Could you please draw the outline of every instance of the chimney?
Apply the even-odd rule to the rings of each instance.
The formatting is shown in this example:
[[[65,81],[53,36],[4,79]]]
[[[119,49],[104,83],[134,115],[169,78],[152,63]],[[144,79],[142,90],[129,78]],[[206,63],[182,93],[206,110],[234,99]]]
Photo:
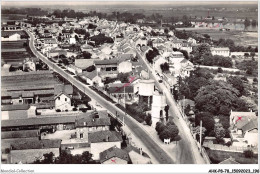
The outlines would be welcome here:
[[[142,148],[139,148],[139,152],[141,156],[142,154]]]
[[[106,142],[110,141],[109,140],[109,136],[107,134],[106,138]]]

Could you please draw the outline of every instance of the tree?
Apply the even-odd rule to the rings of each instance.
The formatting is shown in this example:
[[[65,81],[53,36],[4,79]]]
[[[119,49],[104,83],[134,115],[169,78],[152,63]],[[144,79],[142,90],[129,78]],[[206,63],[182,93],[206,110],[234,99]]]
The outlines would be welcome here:
[[[239,91],[240,94],[238,95],[239,97],[245,94],[245,87],[241,78],[237,76],[230,76],[227,78],[227,82],[230,84]]]
[[[256,26],[257,25],[257,21],[255,20],[256,19],[252,20],[252,24],[251,22],[252,26]]]
[[[155,129],[159,135],[166,127],[163,123],[159,122],[156,123],[156,128]]]
[[[145,121],[147,125],[151,126],[152,123],[151,114],[149,114],[145,117]]]
[[[117,77],[122,83],[126,83],[129,82],[129,73],[119,73],[117,76]]]
[[[228,84],[222,81],[212,81],[210,85],[207,85],[199,89],[197,96],[194,98],[196,105],[195,104],[196,108],[200,111],[204,111],[213,113],[213,114],[217,115],[219,112],[220,107],[224,105],[230,107],[231,107],[234,102],[238,99],[239,91]]]
[[[196,134],[196,140],[199,141],[200,131],[200,126],[197,126],[192,129],[193,134]],[[202,137],[206,136],[205,135],[206,129],[205,127],[202,127]]]
[[[207,136],[214,130],[214,126],[215,122],[213,118],[215,116],[212,113],[208,112],[200,112],[196,114],[195,117],[195,124],[196,126],[200,126],[200,121],[202,121],[202,126],[205,127],[206,131],[205,132],[205,136]]]
[[[93,65],[91,66],[90,66],[87,68],[86,69],[87,72],[91,72],[95,70],[97,68]]]
[[[253,79],[254,84],[255,83],[259,82],[258,81],[258,80],[255,76]]]
[[[92,55],[92,54],[86,51],[83,51],[82,55],[84,59],[90,59]]]
[[[214,129],[215,137],[218,142],[224,141],[223,140],[223,139],[225,136],[226,132],[221,123],[216,123]]]
[[[164,109],[165,110],[166,120],[167,122],[169,118],[169,105],[166,105]]]
[[[187,51],[185,50],[179,50],[183,55],[185,59],[189,60],[189,55]]]
[[[250,21],[247,17],[244,22],[245,27],[248,27],[250,25]]]
[[[165,28],[164,31],[165,34],[168,34],[169,33],[169,29],[167,28]]]
[[[243,152],[245,157],[248,158],[252,158],[254,155],[253,151],[251,150],[246,150]]]
[[[171,141],[172,140],[174,140],[179,133],[179,131],[176,125],[170,125],[166,128],[169,130],[170,134]]]
[[[63,57],[62,62],[64,65],[69,65],[69,63],[68,59],[64,58]]]
[[[163,142],[164,140],[165,139],[171,139],[171,133],[169,129],[165,128],[159,135],[159,137]]]
[[[166,62],[162,64],[161,63],[160,67],[162,71],[162,72],[166,72],[169,71],[169,64]]]
[[[249,53],[244,53],[244,57],[248,58],[249,57]]]
[[[251,52],[250,55],[253,59],[255,55],[255,52]]]
[[[158,50],[154,47],[153,46],[153,50],[149,50],[146,54],[146,57],[149,63],[153,63],[153,59],[158,55],[160,55]]]
[[[79,38],[78,35],[75,35],[75,39],[78,43],[79,42]]]
[[[217,72],[219,73],[223,73],[223,69],[219,67]]]

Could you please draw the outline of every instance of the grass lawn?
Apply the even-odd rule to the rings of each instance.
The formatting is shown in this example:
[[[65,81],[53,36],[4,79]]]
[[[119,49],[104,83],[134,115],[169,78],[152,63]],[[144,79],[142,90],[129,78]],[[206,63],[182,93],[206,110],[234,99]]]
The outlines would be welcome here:
[[[231,155],[238,163],[245,164],[257,164],[258,162],[258,156],[255,154],[253,158],[245,158],[244,154],[242,153],[236,152],[232,152],[222,151],[216,150],[206,149],[208,155],[210,159],[213,164],[217,164],[226,159],[230,158]]]

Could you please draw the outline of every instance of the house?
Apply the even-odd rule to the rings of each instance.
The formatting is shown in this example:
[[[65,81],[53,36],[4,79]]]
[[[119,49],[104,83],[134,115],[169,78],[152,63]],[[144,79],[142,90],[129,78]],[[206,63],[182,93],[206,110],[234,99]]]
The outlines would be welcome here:
[[[23,71],[29,71],[27,70],[32,71],[36,71],[36,64],[34,60],[32,59],[26,58],[25,60],[24,58],[23,65]]]
[[[130,84],[126,83],[117,83],[119,84],[113,83],[115,84],[109,84],[107,89],[107,93],[111,96],[117,99],[119,103],[120,101],[123,102],[125,97],[126,101],[130,101],[134,100],[135,96],[136,97],[134,89],[134,86]]]
[[[226,159],[223,161],[218,164],[241,164],[237,162],[236,162],[234,158],[231,156],[229,157],[231,158]]]
[[[191,72],[192,71],[194,70],[194,66],[191,62],[184,58],[173,58],[175,59],[170,59],[170,64],[169,62],[170,67],[169,69],[171,73],[175,75],[176,77],[179,76],[184,77],[182,78],[189,77]]]
[[[10,69],[12,65],[10,64],[4,64],[1,68],[1,74],[3,75],[4,74],[8,74],[10,71]]]
[[[47,55],[49,58],[58,57],[62,55],[65,56],[67,56],[67,51],[61,48],[57,47],[53,48],[47,52]]]
[[[91,144],[91,152],[89,153],[93,154],[93,160],[99,160],[100,158],[100,153],[110,148],[115,146],[120,149],[121,149],[121,144],[123,140],[121,135],[119,132],[113,131],[99,131],[97,132],[89,133],[88,136],[88,140]]]
[[[54,91],[55,99],[54,97],[55,103],[55,110],[65,111],[72,110],[73,107],[71,102],[73,91],[73,89],[71,85],[56,85],[54,89]]]
[[[82,118],[78,119],[76,119],[75,124],[77,134],[79,134],[78,138],[79,137],[84,137],[84,132],[87,133],[102,131],[108,131],[111,124],[110,119],[106,111],[101,111],[99,112],[95,112],[87,117]],[[83,135],[80,135],[81,134]]]
[[[53,48],[59,47],[58,46],[58,44],[56,39],[54,38],[44,38],[44,46],[49,46]]]
[[[44,156],[43,155],[47,153],[51,153],[51,151],[54,155],[54,157],[58,157],[59,155],[61,140],[37,140],[39,141],[33,140],[29,140],[23,139],[25,140],[14,142],[16,143],[11,143],[10,148],[10,163],[13,164],[21,163],[24,164],[33,163],[34,161],[43,159]]]
[[[230,55],[230,49],[227,47],[217,47],[219,48],[215,47],[211,47],[210,50],[212,54],[213,55],[217,55],[227,57],[231,56]]]
[[[100,153],[100,160],[99,160],[101,164],[128,164],[129,160],[129,158],[128,153],[124,150],[120,149],[116,146],[114,146]]]
[[[96,85],[100,86],[104,86],[104,83],[103,85],[102,79],[98,74],[97,70],[95,70],[91,72],[83,72],[81,76],[80,76],[81,78],[86,80],[86,83],[90,84],[91,86]]]
[[[107,60],[96,60],[95,59],[94,64],[98,72],[117,72],[118,63],[118,59],[111,59]]]
[[[51,50],[52,49],[54,48],[51,46],[45,46],[41,48],[41,52],[44,54],[45,54]]]
[[[91,52],[93,50],[93,46],[92,46],[88,44],[85,44],[81,46],[81,51],[84,52],[84,51]]]
[[[256,112],[235,112],[231,110],[230,119],[231,131],[230,136],[231,134],[232,144],[233,146],[246,147],[250,146],[253,147],[257,147],[258,145],[258,118],[255,113]]]
[[[17,33],[11,33],[13,34],[3,36],[2,34],[1,39],[1,41],[17,41],[21,40],[21,35]]]

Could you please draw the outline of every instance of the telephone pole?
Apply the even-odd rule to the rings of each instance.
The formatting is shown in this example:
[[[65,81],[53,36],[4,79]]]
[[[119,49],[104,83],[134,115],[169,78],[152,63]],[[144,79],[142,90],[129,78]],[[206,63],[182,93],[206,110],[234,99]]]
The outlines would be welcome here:
[[[200,120],[200,153],[202,150],[202,144],[201,146],[202,140],[202,120]]]

